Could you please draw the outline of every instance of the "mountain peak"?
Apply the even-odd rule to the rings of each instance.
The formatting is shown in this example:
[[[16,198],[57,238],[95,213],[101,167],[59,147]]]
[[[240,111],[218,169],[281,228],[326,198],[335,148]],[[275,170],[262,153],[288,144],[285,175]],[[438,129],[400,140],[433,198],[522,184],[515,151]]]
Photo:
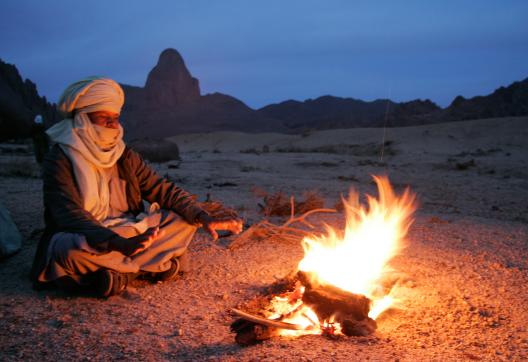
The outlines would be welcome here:
[[[200,97],[199,81],[192,76],[187,68],[183,59],[179,52],[171,48],[167,48],[160,54],[157,65],[151,70],[147,78],[145,88],[149,104],[156,107],[163,106],[175,106],[179,104],[186,103],[196,100]]]
[[[176,49],[172,48],[168,48],[164,50],[160,54],[157,65],[166,66],[181,66],[185,67],[185,64],[183,58],[179,52]]]

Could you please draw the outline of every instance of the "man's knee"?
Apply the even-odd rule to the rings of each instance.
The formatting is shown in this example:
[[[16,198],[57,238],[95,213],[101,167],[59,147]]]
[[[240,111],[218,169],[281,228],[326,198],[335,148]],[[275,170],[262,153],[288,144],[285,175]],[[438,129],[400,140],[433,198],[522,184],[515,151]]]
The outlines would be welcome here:
[[[78,248],[78,244],[77,239],[84,237],[78,234],[64,233],[60,233],[55,236],[57,238],[54,242],[52,251],[51,258],[61,265],[65,267],[71,267],[74,262],[83,258],[83,255],[87,252]]]
[[[70,248],[72,249],[62,249],[56,254],[55,254],[57,259],[66,263],[67,262],[78,260],[82,258],[82,254],[87,253],[81,250]]]

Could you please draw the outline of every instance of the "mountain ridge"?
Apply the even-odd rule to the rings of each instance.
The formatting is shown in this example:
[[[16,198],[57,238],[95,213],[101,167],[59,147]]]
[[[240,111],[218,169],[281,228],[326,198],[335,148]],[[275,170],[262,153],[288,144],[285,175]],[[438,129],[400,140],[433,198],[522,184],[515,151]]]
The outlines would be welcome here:
[[[174,49],[166,49],[160,55],[158,63],[171,64],[180,69],[171,69],[172,73],[185,74],[174,87],[181,90],[186,88],[182,79],[195,79],[197,83],[187,86],[187,93],[193,96],[183,100],[179,97],[173,97],[160,108],[145,107],[145,101],[134,98],[136,93],[141,93],[145,88],[123,85],[125,92],[129,98],[123,113],[130,126],[130,136],[169,136],[181,133],[189,133],[223,131],[298,133],[310,130],[365,127],[393,127],[408,126],[482,118],[516,116],[528,115],[528,78],[505,87],[500,87],[489,95],[466,98],[458,95],[448,107],[442,108],[429,99],[417,99],[404,102],[396,102],[386,99],[379,99],[372,101],[326,95],[301,101],[291,99],[259,108],[253,109],[237,98],[219,92],[204,95],[200,94],[199,81],[190,74],[181,55]],[[169,56],[177,58],[177,62],[170,62],[162,59]],[[164,93],[163,88],[151,88],[152,92]]]
[[[379,99],[367,101],[349,97],[338,97],[327,95],[301,101],[291,99],[254,109],[235,97],[218,92],[201,95],[199,80],[190,73],[181,54],[175,49],[169,48],[162,51],[155,66],[149,71],[144,87],[122,84],[125,94],[125,103],[121,117],[128,139],[145,138],[164,138],[178,134],[222,131],[297,133],[313,130],[365,127],[398,127],[476,119],[528,115],[528,78],[498,88],[490,94],[468,98],[456,96],[448,107],[442,108],[429,99],[417,99],[404,102],[395,102],[389,99]],[[35,84],[28,79],[23,80],[15,65],[5,63],[0,60],[0,127],[3,131],[0,138],[25,137],[29,135],[33,118],[38,113],[43,114],[47,127],[59,118],[55,105],[39,95]]]

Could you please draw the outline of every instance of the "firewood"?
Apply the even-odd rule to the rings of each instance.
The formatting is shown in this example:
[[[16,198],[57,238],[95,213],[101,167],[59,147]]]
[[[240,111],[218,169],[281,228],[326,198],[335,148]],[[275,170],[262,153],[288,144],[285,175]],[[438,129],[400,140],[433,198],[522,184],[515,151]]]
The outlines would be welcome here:
[[[275,225],[266,220],[264,220],[250,227],[240,235],[229,245],[229,249],[235,249],[249,241],[273,240],[299,242],[303,239],[302,238],[311,234],[309,231],[290,226],[295,223],[301,223],[313,229],[313,226],[305,219],[311,215],[320,212],[337,212],[333,209],[313,209],[295,218],[294,204],[293,197],[291,200],[291,214],[289,219],[282,225]]]
[[[231,327],[231,331],[236,333],[235,340],[239,345],[244,346],[250,346],[271,338],[275,336],[279,335],[279,330],[275,328],[248,321],[244,319],[239,319],[232,323]]]
[[[273,194],[269,194],[264,190],[257,188],[252,188],[255,195],[263,198],[263,203],[258,204],[262,213],[267,217],[274,216],[286,216],[290,215],[292,216],[296,213],[302,214],[314,209],[319,209],[324,207],[324,200],[316,190],[310,191],[304,193],[304,201],[295,201],[293,195],[289,198],[284,192],[280,191]]]
[[[370,309],[370,301],[367,297],[343,291],[336,291],[335,288],[330,289],[324,287],[320,287],[316,289],[306,289],[302,299],[305,304],[312,308],[321,319],[330,319],[333,315],[336,321],[340,322],[345,318],[360,320],[368,318],[368,313]]]
[[[368,312],[370,311],[371,303],[370,299],[362,295],[351,293],[331,285],[324,285],[317,283],[310,273],[300,271],[296,274],[298,279],[306,288],[302,301],[312,308],[318,315],[321,319],[327,319],[334,316],[339,323],[346,318],[357,320],[362,320],[368,317]]]
[[[233,308],[232,311],[235,314],[245,320],[267,326],[280,329],[297,330],[303,330],[306,328],[301,325],[294,324],[290,323],[267,319],[266,318],[247,313],[237,309]]]

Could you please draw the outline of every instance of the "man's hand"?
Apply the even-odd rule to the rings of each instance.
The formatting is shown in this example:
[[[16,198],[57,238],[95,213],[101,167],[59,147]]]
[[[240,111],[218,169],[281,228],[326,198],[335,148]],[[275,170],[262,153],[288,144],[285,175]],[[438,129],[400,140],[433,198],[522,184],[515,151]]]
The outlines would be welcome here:
[[[201,223],[203,228],[210,234],[214,241],[218,240],[218,235],[217,230],[224,230],[229,231],[234,234],[238,234],[242,231],[243,227],[243,223],[241,219],[230,218],[228,219],[220,219],[214,218],[205,213],[199,216],[199,222]]]
[[[117,239],[111,243],[111,249],[118,251],[127,256],[132,256],[137,254],[145,250],[150,247],[154,240],[159,237],[163,236],[163,231],[160,232],[159,227],[154,227],[148,229],[142,234],[126,239]]]

